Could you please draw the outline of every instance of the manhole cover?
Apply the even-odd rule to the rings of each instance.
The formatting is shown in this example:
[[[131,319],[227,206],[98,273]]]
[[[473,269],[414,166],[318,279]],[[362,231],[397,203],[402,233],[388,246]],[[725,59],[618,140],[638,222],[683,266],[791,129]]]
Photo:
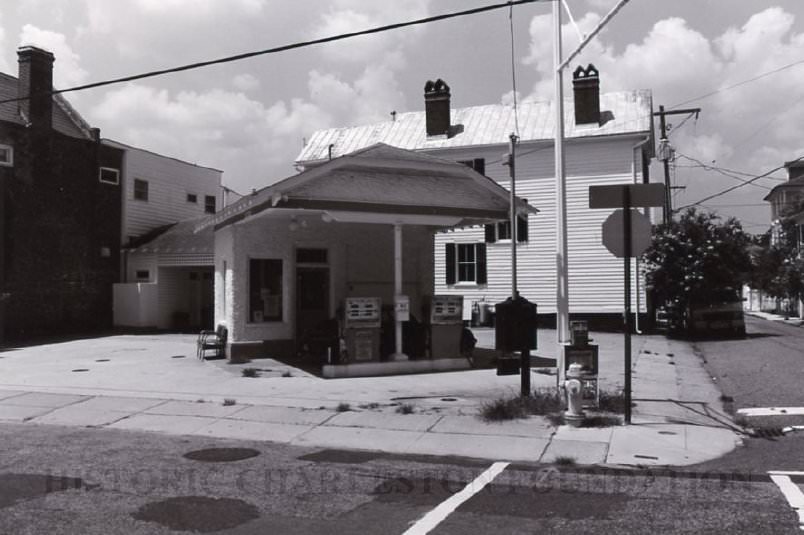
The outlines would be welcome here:
[[[260,452],[250,448],[209,448],[207,449],[197,450],[189,452],[183,455],[187,459],[204,462],[230,462],[242,460],[258,456]]]
[[[193,531],[205,533],[229,529],[239,526],[260,517],[259,510],[253,505],[240,499],[220,498],[212,498],[200,496],[181,496],[146,504],[130,515],[135,519],[159,524],[173,530],[186,531]]]
[[[95,362],[108,362],[111,360],[109,359],[96,359]]]
[[[0,474],[0,508],[5,508],[19,501],[40,497],[50,493],[74,489],[81,489],[84,485],[80,478],[59,477],[37,474],[12,474]]]
[[[171,357],[171,358],[176,359],[186,358],[186,356],[184,355],[176,355]]]
[[[80,368],[78,369],[73,369],[72,372],[87,372],[90,370],[85,368]]]

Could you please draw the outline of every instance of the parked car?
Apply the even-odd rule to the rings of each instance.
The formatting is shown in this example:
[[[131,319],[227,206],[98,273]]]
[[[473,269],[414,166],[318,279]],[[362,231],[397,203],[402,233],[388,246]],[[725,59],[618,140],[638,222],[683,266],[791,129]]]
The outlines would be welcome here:
[[[714,291],[705,296],[691,302],[685,308],[670,304],[657,310],[656,324],[658,328],[665,328],[669,333],[691,336],[705,336],[723,334],[739,337],[744,337],[746,333],[743,311],[743,301],[739,293],[729,287],[721,290]]]

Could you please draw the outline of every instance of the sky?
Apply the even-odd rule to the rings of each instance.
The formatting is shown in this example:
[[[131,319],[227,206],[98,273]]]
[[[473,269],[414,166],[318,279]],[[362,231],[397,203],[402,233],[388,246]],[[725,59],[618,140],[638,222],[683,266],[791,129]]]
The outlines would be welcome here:
[[[390,112],[422,111],[424,82],[441,77],[451,86],[453,108],[512,101],[512,67],[509,13],[506,9],[372,35],[65,95],[91,125],[100,128],[104,137],[224,171],[223,184],[243,194],[294,174],[293,162],[308,137],[317,129],[389,120]],[[630,0],[571,65],[594,63],[600,71],[601,92],[651,88],[655,110],[701,107],[699,118],[676,115],[668,118],[676,158],[670,167],[674,185],[686,187],[674,191],[674,207],[686,206],[804,155],[804,1],[794,0]],[[63,88],[500,2],[494,0],[43,0],[0,0],[0,71],[17,75],[16,47],[36,44],[55,53],[54,86]],[[514,64],[518,98],[544,100],[553,98],[551,2],[539,2],[513,8]],[[760,233],[769,227],[770,211],[762,197],[787,177],[783,170],[702,204],[725,217],[737,216],[749,232]],[[589,33],[617,0],[567,0],[575,25],[564,13],[564,53],[576,49],[580,33]],[[653,181],[661,180],[664,170],[655,163],[651,169]],[[571,75],[564,77],[569,96]]]

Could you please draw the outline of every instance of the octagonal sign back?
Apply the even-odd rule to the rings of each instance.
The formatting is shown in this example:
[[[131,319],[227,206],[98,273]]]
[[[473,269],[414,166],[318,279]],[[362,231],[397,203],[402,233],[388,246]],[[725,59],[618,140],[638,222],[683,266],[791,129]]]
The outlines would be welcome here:
[[[607,217],[602,226],[602,243],[614,255],[621,258],[625,257],[624,230],[624,209],[618,209]],[[651,221],[644,215],[635,209],[631,209],[631,257],[638,256],[644,252],[651,243]]]

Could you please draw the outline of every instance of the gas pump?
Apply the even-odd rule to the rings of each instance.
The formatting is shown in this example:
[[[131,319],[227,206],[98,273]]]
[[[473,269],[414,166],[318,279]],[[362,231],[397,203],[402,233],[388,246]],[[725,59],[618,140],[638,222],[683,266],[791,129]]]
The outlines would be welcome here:
[[[579,381],[580,395],[580,402],[583,408],[592,409],[599,408],[598,361],[598,346],[589,344],[588,331],[588,325],[586,321],[570,321],[571,344],[564,347],[565,354],[564,369],[566,374],[572,368],[572,379]]]
[[[346,355],[344,361],[349,362],[357,362],[379,360],[380,356],[381,299],[374,297],[351,297],[345,299],[344,310],[344,335],[346,347]]]
[[[430,358],[461,358],[461,338],[463,330],[463,296],[457,295],[436,295],[431,298],[430,303],[429,324]]]

